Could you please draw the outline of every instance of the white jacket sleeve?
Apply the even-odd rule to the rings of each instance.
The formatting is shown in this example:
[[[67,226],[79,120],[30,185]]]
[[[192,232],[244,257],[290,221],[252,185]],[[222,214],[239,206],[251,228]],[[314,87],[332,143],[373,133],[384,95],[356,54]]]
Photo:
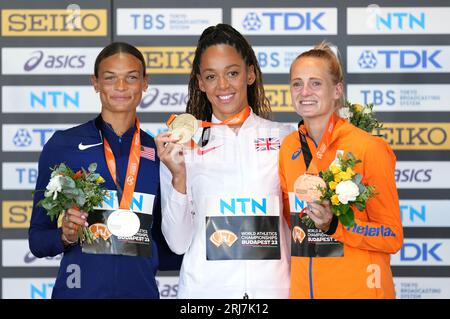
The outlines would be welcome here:
[[[162,221],[162,232],[171,250],[177,254],[184,254],[190,246],[194,232],[194,223],[192,211],[192,201],[190,201],[189,190],[187,195],[179,193],[172,185],[172,175],[168,168],[161,162],[160,167],[161,193]]]

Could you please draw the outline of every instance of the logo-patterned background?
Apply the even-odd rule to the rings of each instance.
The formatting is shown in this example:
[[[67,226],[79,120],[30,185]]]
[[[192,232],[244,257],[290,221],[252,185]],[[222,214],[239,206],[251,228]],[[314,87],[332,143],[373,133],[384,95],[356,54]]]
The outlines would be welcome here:
[[[347,96],[353,102],[366,103],[373,102],[379,118],[386,124],[379,132],[394,148],[398,160],[396,173],[402,216],[405,228],[405,243],[403,249],[391,258],[398,298],[450,298],[450,140],[450,7],[448,1],[379,1],[367,8],[367,2],[354,0],[342,1],[240,1],[160,1],[111,0],[45,1],[1,1],[1,73],[0,77],[1,123],[1,187],[0,194],[2,221],[0,236],[2,298],[49,298],[60,258],[36,259],[28,251],[27,232],[32,207],[31,194],[37,175],[37,163],[42,146],[56,130],[82,123],[94,117],[100,110],[100,103],[89,81],[95,58],[100,49],[112,41],[126,41],[141,48],[147,61],[151,84],[138,109],[143,128],[153,135],[164,129],[164,122],[170,112],[183,112],[186,100],[188,76],[197,39],[205,27],[222,22],[231,24],[243,33],[254,47],[262,68],[266,92],[271,101],[275,120],[294,123],[299,119],[290,106],[288,75],[290,63],[299,53],[326,39],[332,43],[339,52],[344,65]],[[177,272],[165,272],[158,275],[162,298],[176,297]]]

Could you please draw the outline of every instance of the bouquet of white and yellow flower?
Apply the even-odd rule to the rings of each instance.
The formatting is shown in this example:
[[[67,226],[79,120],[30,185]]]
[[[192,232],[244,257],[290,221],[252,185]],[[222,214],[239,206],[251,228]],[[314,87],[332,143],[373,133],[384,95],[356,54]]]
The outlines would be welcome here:
[[[353,103],[346,101],[344,106],[339,109],[339,115],[343,118],[348,120],[353,125],[370,133],[376,128],[381,128],[382,125],[375,116],[373,109],[373,103],[362,105],[357,103]]]
[[[368,199],[376,196],[375,190],[375,186],[365,185],[362,182],[362,175],[353,171],[354,166],[361,161],[355,158],[350,151],[345,157],[339,155],[337,160],[334,161],[326,171],[322,171],[318,174],[326,184],[326,188],[319,186],[316,187],[323,193],[318,203],[328,199],[331,203],[331,209],[334,215],[336,215],[341,223],[346,227],[354,225],[354,214],[353,207],[355,207],[360,211],[364,210]],[[306,215],[301,218],[304,223],[311,227],[315,223]]]
[[[108,191],[105,187],[100,186],[104,181],[103,177],[95,171],[97,167],[96,163],[90,163],[87,171],[83,168],[76,173],[63,163],[52,168],[51,177],[44,194],[44,198],[37,203],[37,206],[44,208],[52,221],[56,218],[57,221],[59,216],[64,213],[66,209],[76,207],[88,213],[93,211],[95,207],[101,204]],[[92,244],[92,234],[88,227],[83,227],[78,228],[78,237],[81,243],[85,241]]]

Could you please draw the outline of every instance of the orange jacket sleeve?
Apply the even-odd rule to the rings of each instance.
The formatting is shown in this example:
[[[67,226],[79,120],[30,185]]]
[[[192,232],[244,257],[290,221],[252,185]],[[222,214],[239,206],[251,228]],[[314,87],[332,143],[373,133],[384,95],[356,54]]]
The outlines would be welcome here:
[[[331,237],[345,244],[356,248],[393,254],[397,252],[402,246],[403,242],[403,230],[401,220],[398,195],[396,187],[395,176],[395,166],[396,158],[392,150],[386,142],[378,138],[373,138],[362,159],[362,163],[357,165],[362,165],[363,184],[374,185],[377,196],[368,200],[365,211],[361,212],[354,208],[355,216],[355,224],[350,227],[345,227],[339,222],[335,233]]]

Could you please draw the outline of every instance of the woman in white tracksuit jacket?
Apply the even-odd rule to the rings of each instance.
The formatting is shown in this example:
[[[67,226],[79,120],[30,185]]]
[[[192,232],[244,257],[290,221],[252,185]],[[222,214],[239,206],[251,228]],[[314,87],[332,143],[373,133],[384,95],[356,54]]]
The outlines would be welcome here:
[[[278,175],[278,155],[282,138],[291,131],[288,126],[264,119],[270,111],[270,106],[264,95],[261,72],[253,50],[243,36],[229,25],[220,24],[207,28],[200,37],[195,54],[189,85],[189,99],[186,111],[200,120],[215,123],[198,130],[193,139],[200,142],[198,147],[190,148],[177,143],[170,133],[162,133],[156,139],[161,164],[162,230],[170,248],[176,253],[184,255],[179,281],[178,298],[289,298],[290,267],[289,260],[290,239],[288,227],[282,213],[282,200]]]

